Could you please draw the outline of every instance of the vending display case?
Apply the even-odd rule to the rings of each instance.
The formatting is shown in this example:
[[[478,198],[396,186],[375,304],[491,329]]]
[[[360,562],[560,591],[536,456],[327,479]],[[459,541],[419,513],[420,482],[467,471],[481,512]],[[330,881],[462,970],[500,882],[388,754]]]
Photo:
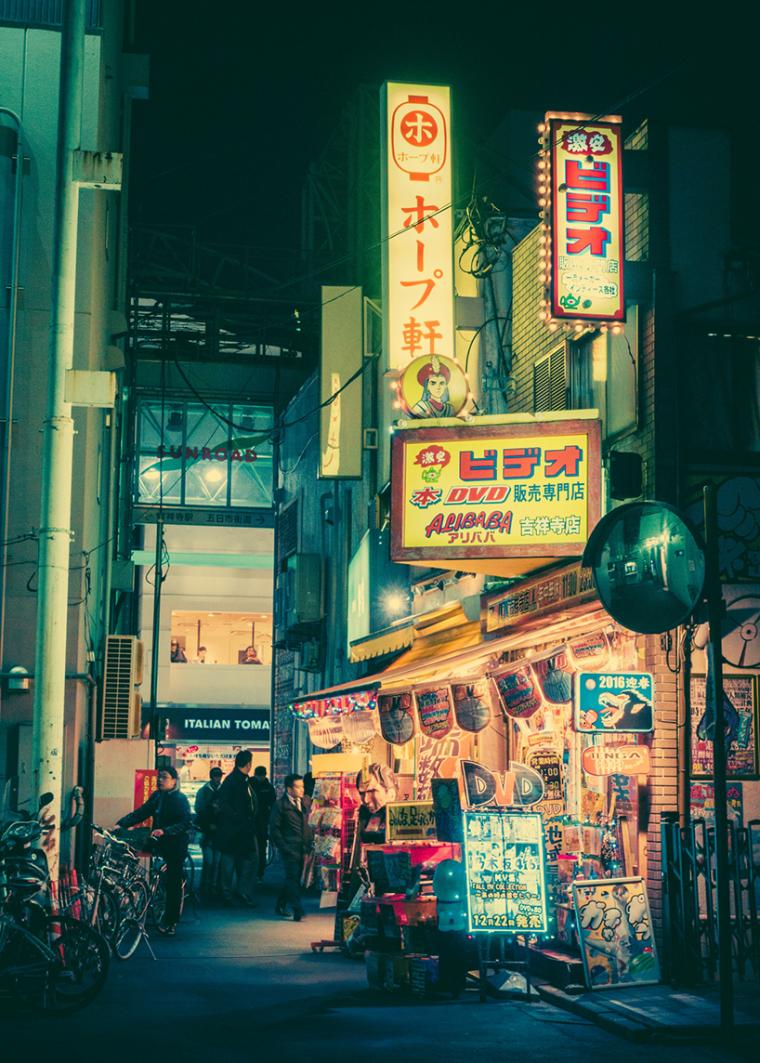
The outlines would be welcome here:
[[[349,870],[355,830],[356,813],[360,800],[354,775],[334,773],[320,776],[316,779],[309,822],[315,833],[315,881],[325,893],[337,895],[341,885],[341,879]]]

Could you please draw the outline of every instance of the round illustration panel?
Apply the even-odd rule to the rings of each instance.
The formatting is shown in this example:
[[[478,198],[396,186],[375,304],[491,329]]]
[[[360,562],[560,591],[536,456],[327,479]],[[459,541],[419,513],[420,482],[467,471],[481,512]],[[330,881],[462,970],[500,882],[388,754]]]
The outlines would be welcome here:
[[[466,404],[469,390],[464,372],[456,361],[444,356],[434,355],[414,359],[403,372],[400,383],[400,398],[409,415],[416,418],[444,418],[458,415]]]

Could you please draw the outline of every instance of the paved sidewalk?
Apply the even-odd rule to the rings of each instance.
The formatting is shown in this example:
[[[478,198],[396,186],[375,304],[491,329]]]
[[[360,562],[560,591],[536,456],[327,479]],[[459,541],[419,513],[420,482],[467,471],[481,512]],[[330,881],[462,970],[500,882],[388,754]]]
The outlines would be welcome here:
[[[547,985],[537,987],[542,998],[562,1009],[589,1020],[608,1030],[633,1041],[678,1041],[701,1042],[707,1040],[722,1041],[718,987],[675,989],[665,985],[634,987],[571,994]],[[738,983],[735,987],[735,1042],[760,1042],[760,985],[753,983]]]

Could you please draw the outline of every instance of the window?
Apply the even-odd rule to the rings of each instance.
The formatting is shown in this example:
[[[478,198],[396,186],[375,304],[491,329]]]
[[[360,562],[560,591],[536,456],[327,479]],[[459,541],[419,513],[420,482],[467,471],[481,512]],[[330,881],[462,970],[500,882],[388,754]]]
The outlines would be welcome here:
[[[152,400],[140,402],[138,410],[138,443],[136,499],[141,504],[185,505],[195,507],[244,508],[272,507],[272,446],[270,434],[274,424],[272,407],[220,403],[214,408],[233,425],[227,424],[200,403]]]
[[[172,612],[171,623],[170,660],[171,664],[216,665],[272,665],[272,613],[197,612],[181,610]]]
[[[565,344],[535,363],[533,371],[533,406],[534,412],[564,410],[568,408],[568,389],[567,356]]]

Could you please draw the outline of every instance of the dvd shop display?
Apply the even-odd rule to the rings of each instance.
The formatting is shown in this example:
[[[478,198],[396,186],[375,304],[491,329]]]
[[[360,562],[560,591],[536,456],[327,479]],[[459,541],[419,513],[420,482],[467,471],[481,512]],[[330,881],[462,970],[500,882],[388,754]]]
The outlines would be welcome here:
[[[654,670],[646,666],[645,639],[615,625],[593,600],[579,613],[504,635],[487,629],[494,603],[484,600],[481,638],[453,654],[444,647],[404,667],[403,659],[367,682],[311,695],[291,708],[316,739],[312,764],[316,780],[313,819],[317,834],[316,873],[325,904],[336,904],[335,940],[315,945],[336,945],[365,958],[370,985],[419,992],[462,991],[467,971],[483,973],[496,955],[529,956],[531,968],[550,978],[553,966],[591,987],[620,985],[654,979],[658,969],[646,888],[646,814],[657,700]],[[607,882],[608,931],[596,925],[600,901],[592,892]],[[633,942],[634,964],[610,959],[610,949],[631,960]]]

